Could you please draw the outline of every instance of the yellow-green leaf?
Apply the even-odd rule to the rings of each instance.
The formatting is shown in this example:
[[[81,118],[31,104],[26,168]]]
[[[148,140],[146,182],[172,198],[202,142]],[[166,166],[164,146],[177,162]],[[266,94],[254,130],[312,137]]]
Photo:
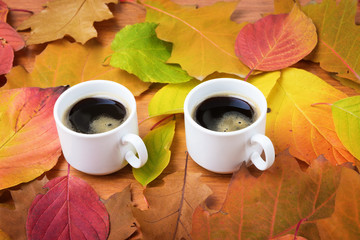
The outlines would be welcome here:
[[[340,100],[332,104],[332,108],[333,118],[335,126],[336,131],[341,141],[344,145],[349,151],[351,153],[358,159],[360,159],[360,144],[359,146],[360,140],[360,96],[355,96]]]
[[[338,76],[350,79],[356,82],[360,83],[360,60],[359,56],[360,48],[359,40],[360,36],[360,27],[355,24],[355,16],[357,8],[357,0],[343,0],[339,1],[333,0],[325,0],[320,4],[310,4],[302,8],[306,15],[312,19],[318,31],[319,43],[313,52],[309,57],[310,61],[319,62],[322,68],[329,72],[336,72]]]
[[[145,186],[159,176],[169,163],[171,155],[170,147],[175,133],[175,121],[171,121],[165,125],[164,125],[153,130],[144,137],[144,141],[148,151],[148,160],[146,164],[142,167],[137,169],[133,168],[133,174],[136,180]]]
[[[235,40],[238,33],[245,24],[238,24],[230,20],[231,15],[235,8],[238,2],[219,2],[209,6],[198,8],[186,6],[187,7],[180,6],[174,3],[170,0],[157,0],[155,1],[146,1],[144,5],[147,7],[146,21],[160,23],[155,32],[159,38],[173,43],[172,55],[168,61],[170,63],[178,63],[190,75],[198,79],[203,79],[208,75],[216,71],[245,76],[250,70],[235,56],[234,49]]]
[[[103,64],[104,59],[112,53],[110,47],[104,47],[97,43],[91,41],[84,45],[76,43],[71,43],[65,40],[61,40],[49,44],[43,52],[37,56],[33,70],[29,74],[22,66],[16,66],[6,75],[7,83],[3,88],[36,87],[53,87],[63,85],[74,85],[81,82],[98,79],[115,81],[127,87],[135,96],[139,95],[149,87],[149,83],[145,83],[141,81],[136,77],[122,70]]]
[[[292,155],[306,162],[310,163],[320,155],[324,155],[332,164],[340,164],[346,162],[353,162],[354,158],[348,151],[341,142],[336,133],[332,117],[331,107],[324,105],[320,105],[312,106],[312,104],[319,103],[333,103],[348,96],[346,94],[336,89],[318,77],[304,70],[293,68],[283,69],[280,78],[275,85],[267,99],[270,112],[267,116],[267,124],[266,133],[274,143],[275,149],[278,153],[288,148]]]
[[[186,83],[176,84],[169,84],[160,89],[154,96],[151,100],[148,107],[149,116],[151,117],[168,114],[174,114],[183,112],[183,107],[185,99],[190,90],[200,83],[198,80],[192,80]]]

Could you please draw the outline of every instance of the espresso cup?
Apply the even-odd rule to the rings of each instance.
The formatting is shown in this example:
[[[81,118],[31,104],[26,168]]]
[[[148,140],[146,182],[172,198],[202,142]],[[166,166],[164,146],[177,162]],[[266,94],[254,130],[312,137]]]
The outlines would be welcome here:
[[[185,100],[184,105],[184,114],[185,126],[186,144],[188,152],[192,159],[199,165],[208,170],[218,173],[231,173],[239,169],[242,164],[246,164],[246,166],[253,164],[260,170],[266,170],[273,164],[275,157],[275,153],[273,145],[270,139],[264,135],[265,133],[267,106],[266,98],[258,88],[247,82],[240,80],[228,78],[220,78],[207,81],[198,85],[190,91]],[[195,119],[195,112],[200,103],[208,99],[217,96],[229,96],[241,99],[248,103],[255,109],[256,115],[254,121],[248,126],[239,130],[228,132],[223,132],[210,130],[200,125]],[[261,157],[263,151],[265,160]]]
[[[54,117],[64,157],[69,164],[76,169],[85,173],[96,175],[103,175],[112,173],[118,171],[128,163],[134,168],[138,168],[142,166],[146,163],[148,156],[147,150],[145,144],[138,135],[138,125],[135,99],[132,93],[125,87],[115,82],[104,80],[93,80],[78,84],[70,88],[60,95],[54,106]],[[80,133],[69,128],[66,123],[67,113],[72,106],[79,101],[89,97],[100,97],[112,99],[120,103],[126,107],[126,117],[120,125],[113,129],[105,132],[92,134]]]

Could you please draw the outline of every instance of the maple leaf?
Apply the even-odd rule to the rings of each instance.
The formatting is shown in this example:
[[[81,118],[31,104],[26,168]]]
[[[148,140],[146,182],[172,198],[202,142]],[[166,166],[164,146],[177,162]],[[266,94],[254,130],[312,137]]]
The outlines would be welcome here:
[[[97,32],[93,26],[94,22],[105,20],[114,17],[106,5],[106,3],[117,2],[116,0],[55,0],[47,2],[44,10],[41,12],[32,16],[20,24],[17,30],[24,30],[30,28],[32,29],[29,39],[26,41],[28,45],[42,43],[60,39],[67,35],[74,37],[75,41],[80,42],[83,44],[90,39],[97,36]]]
[[[147,1],[143,4],[147,10],[146,21],[151,22],[160,23],[156,30],[157,36],[161,39],[173,43],[172,54],[167,63],[178,63],[191,76],[195,77],[201,80],[215,71],[228,73],[245,76],[249,69],[237,59],[234,53],[234,45],[236,36],[244,24],[238,24],[230,20],[231,15],[236,6],[237,2],[222,2],[196,9],[195,7],[183,7],[176,4],[169,0],[160,0],[156,1]]]
[[[45,177],[40,180],[35,180],[31,182],[21,185],[19,189],[15,190],[9,190],[15,208],[0,207],[0,229],[4,231],[11,239],[22,240],[26,240],[26,221],[29,209],[35,196],[40,193],[45,193],[43,187],[47,181],[49,180]],[[0,235],[0,239],[2,239],[1,234]]]
[[[90,41],[84,45],[76,43],[70,43],[65,40],[61,40],[49,44],[43,52],[36,57],[35,66],[31,73],[28,73],[23,67],[19,66],[14,67],[6,76],[7,82],[3,88],[12,88],[36,86],[39,87],[53,87],[63,85],[74,85],[81,82],[99,79],[115,81],[127,87],[135,96],[139,95],[149,87],[149,83],[144,83],[134,76],[120,69],[109,66],[104,66],[101,62],[112,53],[110,47],[103,47],[98,43]]]
[[[322,102],[333,103],[348,96],[346,94],[336,89],[318,77],[304,70],[293,68],[282,69],[281,76],[267,98],[268,106],[271,110],[267,115],[266,135],[271,139],[277,152],[280,152],[288,148],[292,155],[308,163],[317,157],[322,154],[333,164],[340,164],[346,162],[353,162],[354,158],[348,151],[341,142],[336,133],[334,124],[332,120],[332,115],[331,108],[327,106],[312,106],[312,104]]]
[[[153,23],[140,23],[127,26],[117,33],[111,45],[112,49],[115,51],[111,57],[110,64],[115,67],[118,67],[136,75],[145,82],[177,83],[189,81],[192,78],[176,64],[167,64],[166,62],[170,56],[171,52],[171,43],[163,41],[157,38],[155,31],[157,24]]]
[[[56,164],[58,159],[61,154],[61,148],[53,116],[53,107],[60,94],[67,89],[67,87],[60,87],[44,89],[38,88],[22,88],[10,90],[0,90],[0,99],[7,104],[1,104],[0,109],[0,189],[11,187],[23,182],[32,180],[40,175],[44,172],[49,170]]]
[[[194,208],[211,194],[211,190],[204,184],[199,182],[200,174],[190,173],[187,172],[187,164],[188,158],[186,158],[185,172],[178,172],[168,175],[163,179],[164,183],[163,185],[156,187],[147,187],[144,191],[145,198],[147,199],[149,206],[149,210],[141,210],[137,208],[133,207],[133,213],[135,217],[140,224],[140,228],[144,239],[189,239],[189,235],[191,228],[191,218]]]
[[[106,208],[109,213],[110,217],[110,222],[111,228],[108,240],[127,239],[137,230],[136,225],[136,220],[132,213],[132,205],[131,196],[130,185],[123,190],[119,193],[116,193],[109,197],[104,203]]]
[[[210,211],[204,206],[198,206],[194,213],[193,218],[192,238],[198,239],[271,239],[294,233],[297,227],[299,227],[298,235],[311,239],[319,239],[317,227],[314,222],[320,219],[330,217],[334,210],[336,192],[340,182],[341,168],[332,165],[322,157],[313,161],[312,165],[304,173],[300,168],[298,163],[287,151],[278,154],[273,166],[257,178],[252,175],[244,165],[240,170],[234,174],[229,185],[225,201],[221,209],[216,212]]]
[[[317,46],[308,59],[312,61],[320,63],[320,67],[329,72],[336,72],[338,76],[350,79],[360,84],[360,62],[358,56],[360,49],[359,41],[360,29],[355,23],[355,19],[357,0],[344,0],[340,1],[330,0],[325,0],[320,4],[310,4],[302,8],[305,14],[313,20],[318,32],[319,41]]]
[[[171,155],[171,151],[169,150],[171,146],[175,132],[175,121],[170,121],[170,122],[160,127],[153,130],[146,135],[143,140],[148,150],[148,159],[146,163],[143,167],[139,168],[133,168],[132,171],[135,178],[140,183],[145,186],[158,177],[167,166],[169,164]]]
[[[355,96],[347,98],[338,101],[332,104],[332,108],[333,118],[335,126],[336,131],[341,141],[348,150],[358,159],[360,159],[360,147],[358,143],[360,142],[360,96]]]
[[[290,14],[269,15],[252,24],[248,24],[242,28],[237,37],[235,45],[235,51],[240,60],[248,66],[251,70],[248,75],[254,70],[270,71],[277,70],[290,66],[302,59],[312,51],[316,45],[317,39],[316,29],[310,18],[307,17],[295,4]]]
[[[107,239],[109,232],[109,217],[105,207],[96,193],[93,188],[84,181],[79,178],[69,175],[58,177],[48,182],[44,187],[50,189],[44,194],[37,195],[30,208],[26,224],[27,235],[28,239]]]

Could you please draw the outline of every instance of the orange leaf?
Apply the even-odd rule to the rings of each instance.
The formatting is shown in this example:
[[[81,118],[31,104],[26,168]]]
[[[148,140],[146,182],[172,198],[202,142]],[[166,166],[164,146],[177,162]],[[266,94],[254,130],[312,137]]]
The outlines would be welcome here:
[[[6,75],[7,83],[3,88],[32,87],[54,87],[62,85],[72,85],[89,80],[99,79],[110,80],[117,82],[127,87],[135,96],[139,95],[148,88],[150,84],[142,82],[136,77],[120,69],[109,66],[103,65],[103,60],[113,52],[109,47],[104,47],[97,43],[91,41],[84,45],[76,43],[70,43],[65,40],[61,40],[49,44],[43,52],[37,56],[34,68],[30,74],[24,68],[20,66],[15,67]]]
[[[234,174],[230,183],[225,201],[221,210],[215,213],[201,206],[196,209],[193,216],[193,228],[192,233],[193,239],[270,239],[280,237],[289,234],[295,234],[310,239],[318,239],[316,221],[323,218],[330,217],[334,210],[335,197],[340,181],[341,168],[332,165],[323,158],[317,159],[305,172],[301,170],[297,161],[287,151],[277,155],[274,165],[268,170],[263,172],[261,176],[256,178],[244,166]]]
[[[266,71],[278,70],[289,66],[297,62],[309,54],[316,45],[317,39],[316,29],[311,19],[301,12],[297,5],[295,5],[289,14],[269,15],[261,19],[253,24],[249,24],[242,28],[236,40],[235,49],[236,54],[249,68]]]
[[[68,87],[47,88],[49,89],[33,88],[25,88],[10,90],[4,90],[0,91],[0,98],[3,104],[0,105],[0,170],[0,189],[11,187],[23,182],[29,181],[37,177],[46,171],[50,170],[56,163],[61,153],[61,149],[53,117],[53,106],[58,96]]]
[[[353,162],[354,158],[346,149],[336,134],[335,127],[332,117],[331,106],[323,105],[311,106],[315,103],[333,103],[339,100],[347,97],[347,95],[331,86],[321,79],[314,75],[301,69],[292,68],[288,68],[283,70],[280,78],[275,85],[267,99],[269,108],[272,110],[267,116],[267,120],[266,133],[274,143],[275,151],[279,152],[289,148],[290,153],[297,158],[309,163],[320,155],[324,155],[332,164],[340,164],[346,162]]]
[[[2,22],[6,22],[7,17],[9,10],[6,3],[5,3],[1,0],[0,1],[0,21]]]

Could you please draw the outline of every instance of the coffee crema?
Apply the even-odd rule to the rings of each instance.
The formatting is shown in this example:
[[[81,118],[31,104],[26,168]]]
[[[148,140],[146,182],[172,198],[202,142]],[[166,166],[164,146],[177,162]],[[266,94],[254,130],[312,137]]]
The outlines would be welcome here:
[[[64,122],[66,126],[74,131],[81,133],[90,134],[102,133],[109,131],[119,126],[123,123],[126,118],[127,113],[126,108],[124,105],[117,101],[109,98],[97,97],[89,97],[81,100],[77,102],[67,111]]]
[[[256,112],[252,106],[246,101],[237,97],[229,96],[215,96],[206,99],[198,105],[195,109],[193,116],[194,120],[200,125],[205,128],[213,131],[222,132],[227,132],[236,131],[245,128],[249,126],[255,121],[257,116]]]

